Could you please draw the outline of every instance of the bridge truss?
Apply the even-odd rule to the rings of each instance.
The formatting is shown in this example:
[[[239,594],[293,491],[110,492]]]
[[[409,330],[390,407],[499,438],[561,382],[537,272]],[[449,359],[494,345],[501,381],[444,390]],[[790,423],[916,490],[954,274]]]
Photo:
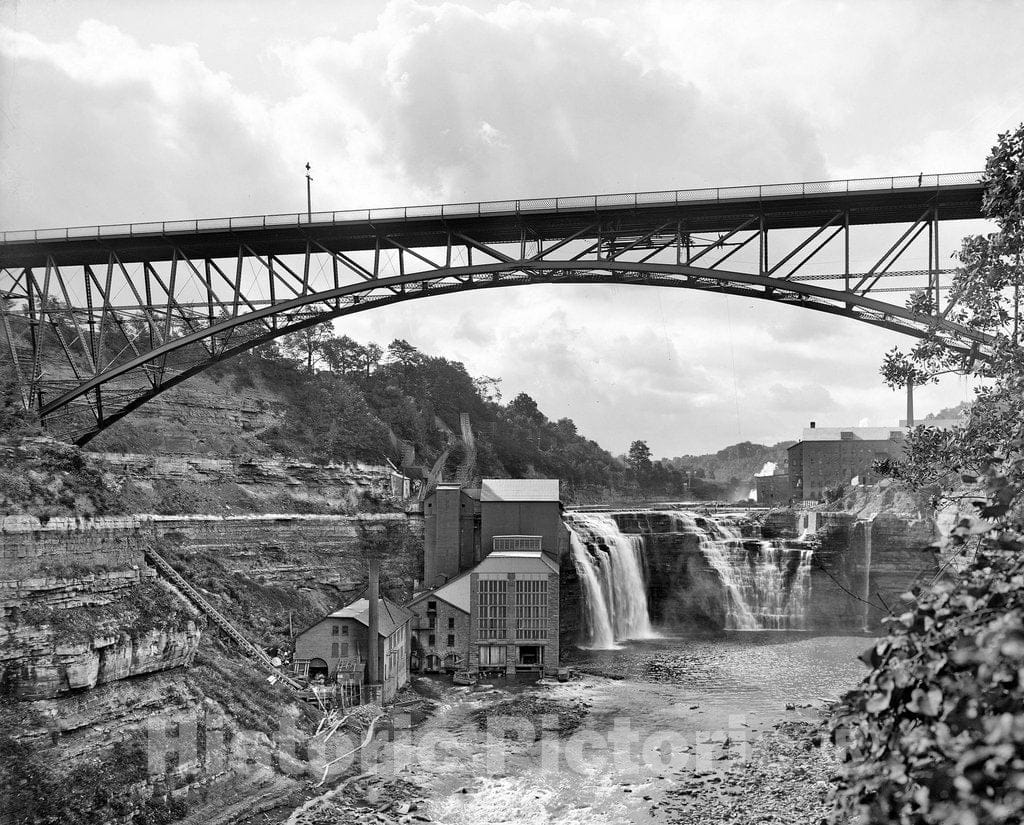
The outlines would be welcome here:
[[[933,335],[947,347],[984,359],[990,339],[949,319],[958,296],[946,294],[950,271],[940,266],[939,227],[942,221],[980,219],[982,190],[978,173],[511,201],[8,232],[0,234],[0,336],[26,407],[36,409],[53,432],[81,444],[154,397],[213,364],[281,336],[331,319],[424,297],[527,284],[616,284],[670,287],[767,300],[846,317],[919,338]],[[908,310],[905,299],[911,292],[928,297]]]

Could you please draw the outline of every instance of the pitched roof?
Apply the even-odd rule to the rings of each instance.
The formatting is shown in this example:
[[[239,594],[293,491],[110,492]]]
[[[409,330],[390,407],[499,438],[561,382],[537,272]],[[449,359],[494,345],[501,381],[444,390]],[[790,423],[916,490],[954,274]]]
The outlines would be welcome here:
[[[483,479],[481,485],[481,501],[486,502],[502,501],[507,502],[520,502],[559,501],[559,479]]]
[[[463,572],[441,585],[416,595],[411,601],[410,605],[417,603],[427,598],[437,598],[466,613],[470,613],[470,575],[477,568],[472,568]]]
[[[380,601],[379,622],[379,634],[387,638],[399,627],[415,616],[412,612],[385,597],[381,597]],[[324,618],[332,618],[351,619],[369,627],[369,602],[364,593],[348,604]]]

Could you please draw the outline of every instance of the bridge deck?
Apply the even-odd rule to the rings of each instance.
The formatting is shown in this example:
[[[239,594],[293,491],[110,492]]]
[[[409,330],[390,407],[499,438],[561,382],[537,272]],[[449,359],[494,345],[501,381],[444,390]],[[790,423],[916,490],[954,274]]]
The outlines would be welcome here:
[[[852,225],[914,222],[934,206],[943,220],[980,219],[983,190],[980,173],[948,174],[624,194],[567,197],[313,213],[310,220],[306,213],[3,232],[0,236],[0,267],[40,267],[50,258],[57,264],[105,264],[113,246],[122,262],[170,260],[175,247],[196,258],[234,257],[242,244],[258,254],[303,254],[311,241],[335,251],[372,250],[382,229],[392,238],[414,247],[445,246],[451,233],[465,233],[488,243],[519,242],[525,233],[529,239],[559,240],[599,224],[620,233],[647,232],[661,223],[693,232],[728,232],[746,217],[757,217],[766,229],[816,227],[841,212]]]

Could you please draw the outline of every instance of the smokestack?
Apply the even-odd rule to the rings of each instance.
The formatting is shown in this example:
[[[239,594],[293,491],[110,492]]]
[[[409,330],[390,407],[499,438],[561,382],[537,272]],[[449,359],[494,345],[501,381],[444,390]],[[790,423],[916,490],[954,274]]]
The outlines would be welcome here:
[[[810,421],[810,429],[815,429],[816,423],[815,421]]]
[[[367,593],[369,606],[368,615],[368,644],[367,648],[368,680],[369,684],[375,685],[380,683],[378,658],[379,640],[379,561],[375,559],[369,561],[369,584]]]

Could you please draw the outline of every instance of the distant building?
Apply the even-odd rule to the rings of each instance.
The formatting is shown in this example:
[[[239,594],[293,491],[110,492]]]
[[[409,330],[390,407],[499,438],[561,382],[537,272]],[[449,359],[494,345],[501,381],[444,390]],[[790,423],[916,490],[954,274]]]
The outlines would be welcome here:
[[[454,484],[441,484],[424,500],[424,586],[436,587],[474,566],[492,551],[495,536],[522,535],[540,536],[543,551],[556,559],[568,540],[562,523],[558,479],[483,479],[480,488],[464,488]]]
[[[885,458],[901,458],[907,430],[903,428],[869,427],[816,427],[813,421],[809,428],[804,428],[801,440],[788,448],[789,478],[793,496],[797,499],[816,501],[822,499],[827,488],[850,484],[855,477],[862,484],[869,484],[878,480],[878,475],[871,470],[874,460]]]
[[[489,551],[479,564],[439,587],[417,595],[409,605],[414,614],[413,668],[422,671],[463,670],[512,676],[522,672],[551,673],[557,671],[559,656],[559,564],[544,550],[542,535],[493,536]]]
[[[369,602],[365,595],[361,596],[325,617],[296,636],[293,666],[296,673],[314,680],[321,675],[327,680],[335,680],[352,703],[360,702],[367,677],[366,667],[368,652]],[[383,702],[391,701],[399,689],[409,682],[410,627],[414,613],[385,597],[380,599],[379,634],[373,654],[378,657],[378,670],[381,680]]]
[[[757,504],[761,506],[772,507],[786,506],[790,503],[793,493],[790,476],[788,472],[764,476],[755,476],[754,480]]]

